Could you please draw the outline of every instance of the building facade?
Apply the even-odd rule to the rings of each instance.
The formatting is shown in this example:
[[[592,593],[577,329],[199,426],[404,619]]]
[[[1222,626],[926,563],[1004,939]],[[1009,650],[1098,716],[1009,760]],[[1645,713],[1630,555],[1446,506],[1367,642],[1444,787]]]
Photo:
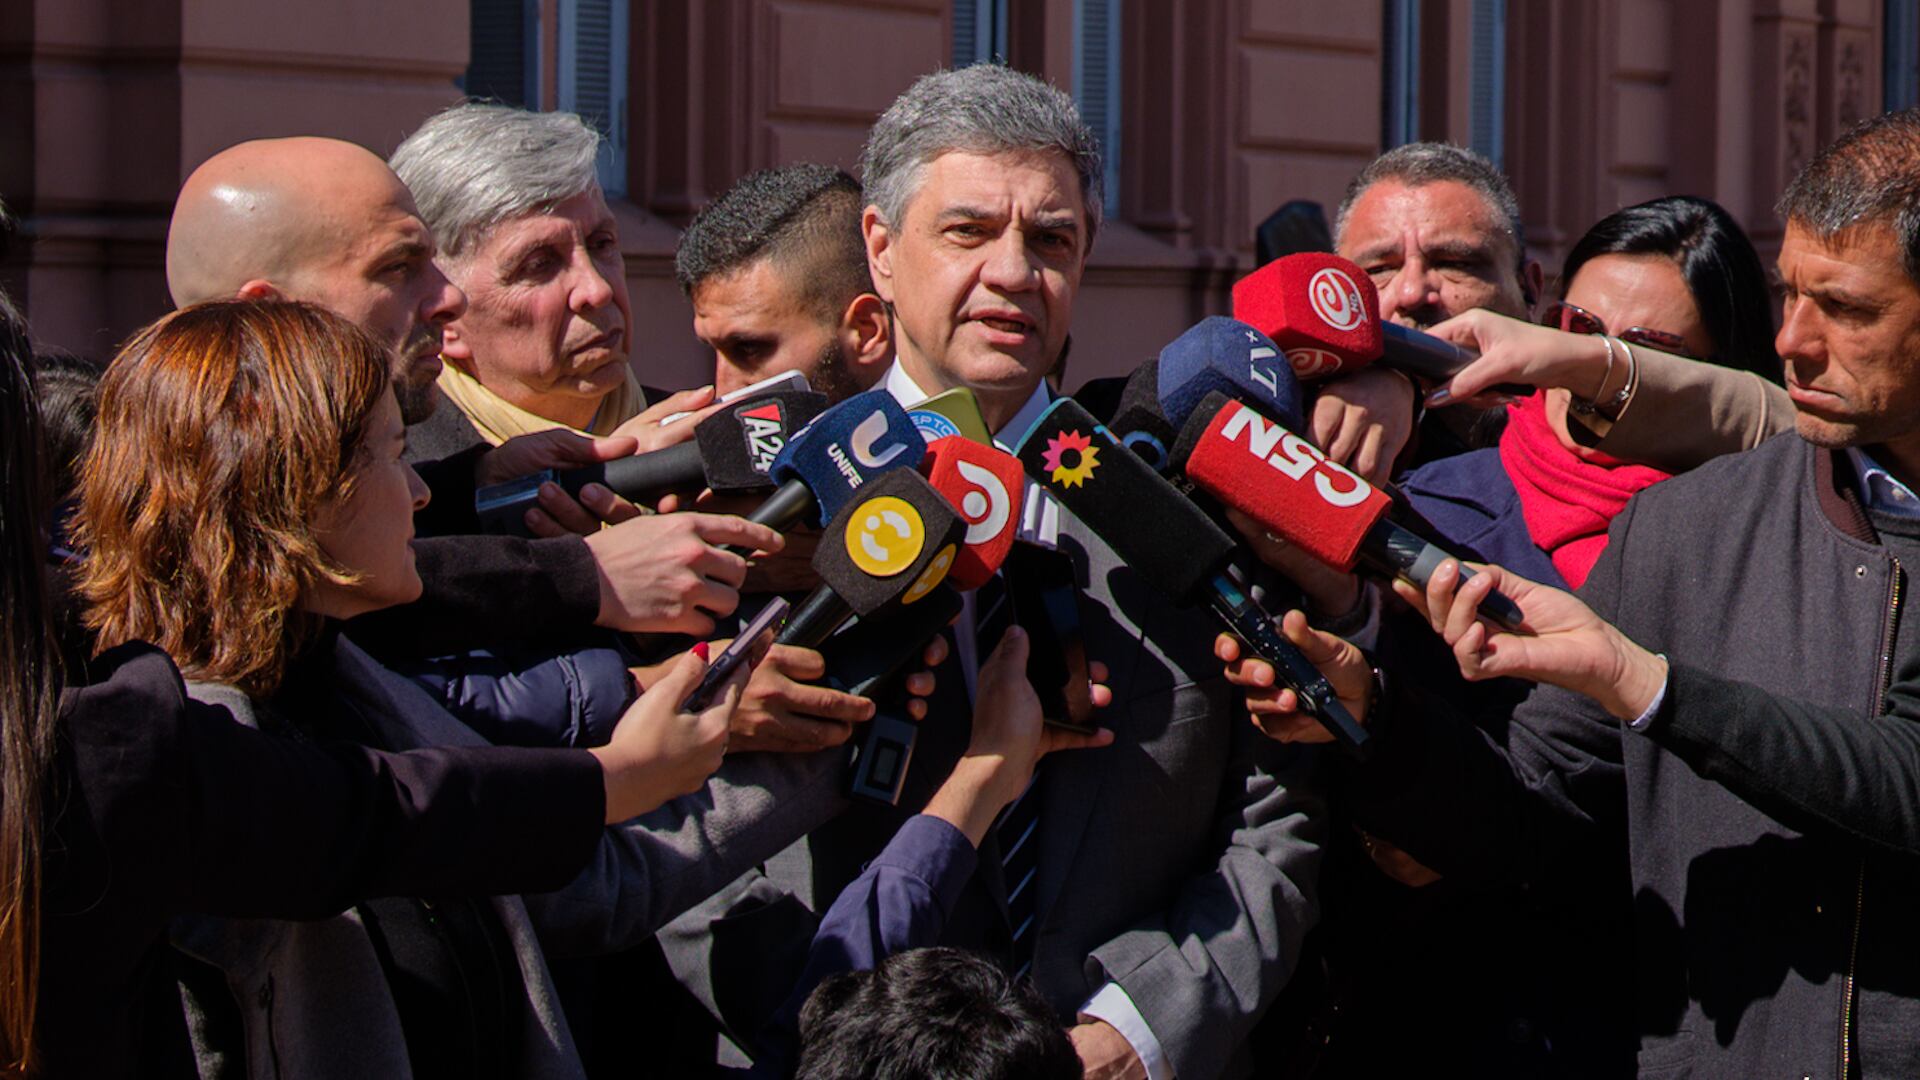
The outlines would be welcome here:
[[[1230,282],[1253,267],[1255,226],[1288,199],[1314,199],[1332,210],[1349,178],[1383,147],[1415,139],[1450,139],[1491,153],[1515,180],[1532,249],[1550,268],[1592,221],[1621,206],[1670,192],[1706,195],[1728,207],[1767,252],[1779,242],[1772,201],[1808,154],[1852,121],[1920,98],[1920,0],[411,0],[403,5],[372,0],[11,0],[0,8],[0,195],[19,221],[0,258],[0,285],[25,305],[40,344],[104,358],[133,329],[168,309],[162,261],[167,216],[180,182],[205,157],[242,139],[293,134],[337,135],[387,154],[423,117],[468,93],[586,115],[610,137],[601,172],[620,219],[635,312],[634,363],[649,384],[691,385],[711,372],[670,269],[677,233],[693,213],[747,171],[805,159],[853,167],[868,124],[918,74],[998,57],[1072,91],[1110,156],[1109,224],[1098,237],[1079,304],[1069,382],[1128,370],[1201,316],[1227,311]]]

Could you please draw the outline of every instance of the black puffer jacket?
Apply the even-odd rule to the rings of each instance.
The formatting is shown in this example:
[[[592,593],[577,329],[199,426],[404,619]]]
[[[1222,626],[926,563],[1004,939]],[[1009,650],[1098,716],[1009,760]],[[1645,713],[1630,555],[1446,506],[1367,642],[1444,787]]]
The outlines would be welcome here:
[[[1645,735],[1625,728],[1584,697],[1542,686],[1516,712],[1504,752],[1470,726],[1441,718],[1403,688],[1378,713],[1379,753],[1352,778],[1362,821],[1450,877],[1510,880],[1626,832],[1631,854],[1641,1075],[1650,1077],[1897,1076],[1920,1043],[1920,859],[1920,723],[1889,685],[1898,657],[1920,650],[1920,641],[1896,641],[1904,572],[1858,505],[1846,459],[1789,434],[1643,492],[1613,524],[1610,544],[1583,590],[1584,600],[1641,644],[1673,660],[1666,702]]]

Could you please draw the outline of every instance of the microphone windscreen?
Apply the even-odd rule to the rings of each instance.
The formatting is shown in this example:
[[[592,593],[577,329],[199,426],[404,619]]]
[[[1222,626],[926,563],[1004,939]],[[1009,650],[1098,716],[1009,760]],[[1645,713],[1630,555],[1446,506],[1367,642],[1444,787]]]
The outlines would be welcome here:
[[[948,577],[953,587],[962,591],[978,588],[992,578],[1009,554],[1020,526],[1026,477],[1019,460],[999,449],[955,434],[929,443],[922,468],[930,484],[958,511],[966,526],[963,543]]]
[[[856,614],[864,618],[894,602],[909,606],[925,597],[944,581],[956,558],[966,526],[957,513],[927,481],[912,469],[893,469],[861,485],[824,529],[812,562],[823,583],[840,595]]]
[[[1162,350],[1158,358],[1157,385],[1161,408],[1171,427],[1178,431],[1205,395],[1216,391],[1256,405],[1269,415],[1297,425],[1303,415],[1302,395],[1298,382],[1273,342],[1251,325],[1215,315],[1199,322]]]
[[[1111,547],[1136,572],[1177,600],[1191,600],[1231,560],[1236,543],[1198,507],[1137,456],[1123,448],[1077,402],[1065,397],[1057,399],[1029,430],[1017,454],[1029,477]]]
[[[992,437],[973,391],[964,387],[956,387],[930,397],[909,409],[909,416],[920,431],[924,440],[930,443],[941,438],[959,435],[980,443],[992,443]]]
[[[1258,329],[1283,351],[1298,378],[1305,380],[1327,377],[1363,366],[1379,358],[1383,348],[1378,296],[1374,284],[1356,264],[1329,252],[1304,252],[1277,259],[1236,282],[1232,290],[1234,317]]]
[[[776,457],[791,436],[827,408],[826,396],[812,391],[778,390],[760,393],[732,402],[699,423],[694,432],[705,467],[705,485],[722,494],[764,491],[774,486],[769,473]]]
[[[1107,426],[1120,443],[1163,474],[1167,471],[1169,455],[1179,431],[1169,421],[1160,404],[1158,389],[1158,358],[1150,358],[1132,372],[1124,386],[1112,419]]]
[[[1243,403],[1211,394],[1189,420],[1176,449],[1175,460],[1189,481],[1225,505],[1241,511],[1266,530],[1340,571],[1351,572],[1368,531],[1386,514],[1392,503],[1389,496],[1338,464],[1326,460],[1324,454],[1310,442]]]
[[[861,487],[891,470],[916,468],[924,455],[924,442],[904,410],[884,388],[857,394],[821,412],[813,421],[791,436],[775,458],[770,474],[778,485],[797,479],[815,496],[816,512],[812,525],[832,519]]]

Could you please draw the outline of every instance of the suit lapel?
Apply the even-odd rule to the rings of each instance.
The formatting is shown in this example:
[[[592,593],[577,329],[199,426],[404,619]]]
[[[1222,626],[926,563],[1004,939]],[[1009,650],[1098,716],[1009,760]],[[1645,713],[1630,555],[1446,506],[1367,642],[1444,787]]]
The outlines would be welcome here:
[[[1086,631],[1087,659],[1107,664],[1116,704],[1098,715],[1099,722],[1115,731],[1116,744],[1127,741],[1126,692],[1141,652],[1142,631],[1113,614],[1107,576],[1122,566],[1109,548],[1062,507],[1059,547],[1074,559],[1082,624]],[[1065,752],[1043,759],[1042,792],[1037,910],[1041,925],[1069,883],[1085,832],[1093,818],[1107,771],[1109,749]]]

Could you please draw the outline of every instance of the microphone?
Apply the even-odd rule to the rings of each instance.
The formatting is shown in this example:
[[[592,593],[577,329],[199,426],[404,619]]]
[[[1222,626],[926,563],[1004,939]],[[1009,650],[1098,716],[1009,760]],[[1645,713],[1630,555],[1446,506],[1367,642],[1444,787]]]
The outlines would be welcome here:
[[[992,578],[1006,560],[1019,529],[1027,476],[1017,459],[1002,450],[956,435],[929,442],[922,468],[931,486],[958,510],[966,526],[964,542],[948,574],[954,588],[964,591],[978,588]]]
[[[775,390],[740,399],[698,423],[691,440],[660,450],[570,469],[542,471],[510,481],[481,488],[476,493],[476,507],[485,533],[524,532],[524,512],[534,505],[540,485],[551,480],[575,497],[587,483],[601,483],[622,497],[646,503],[671,492],[686,492],[708,487],[723,495],[769,490],[774,484],[767,473],[789,436],[827,408],[826,396],[806,390]]]
[[[1272,618],[1232,578],[1228,570],[1238,545],[1217,523],[1141,459],[1126,450],[1075,401],[1065,396],[1054,401],[1023,439],[1017,454],[1028,475],[1111,547],[1120,558],[1176,602],[1205,602],[1257,654],[1274,665],[1277,675],[1298,694],[1303,710],[1318,719],[1352,754],[1365,755],[1370,737],[1340,702],[1322,674],[1275,629]]]
[[[857,394],[822,411],[807,425],[787,439],[770,466],[769,475],[778,486],[772,495],[745,519],[785,531],[803,522],[816,525],[833,518],[862,486],[891,471],[916,468],[924,454],[924,442],[903,408],[883,388]],[[740,554],[751,554],[736,545],[728,549]]]
[[[1419,330],[1383,322],[1380,316],[1377,289],[1358,265],[1331,253],[1307,252],[1279,258],[1236,282],[1232,290],[1234,316],[1258,329],[1280,347],[1299,379],[1309,381],[1356,370],[1376,361],[1428,383],[1445,383],[1479,355]],[[1523,397],[1534,392],[1532,387],[1504,383],[1495,390]]]
[[[815,649],[854,614],[866,619],[891,606],[909,607],[926,598],[946,577],[954,563],[965,527],[959,515],[925,479],[911,469],[896,469],[880,474],[847,500],[826,527],[811,564],[822,582],[791,614],[776,641]]]
[[[1423,590],[1442,561],[1453,556],[1389,519],[1392,498],[1349,470],[1330,460],[1311,442],[1247,405],[1216,392],[1208,395],[1187,422],[1172,455],[1172,464],[1197,488],[1253,519],[1263,528],[1338,571],[1351,573],[1358,564],[1378,576],[1403,578]],[[1481,614],[1505,629],[1519,631],[1524,617],[1512,600],[1496,590],[1482,600]],[[1462,581],[1475,573],[1461,564]]]
[[[831,653],[829,672],[869,688],[920,653],[926,642],[962,610],[960,591],[975,589],[993,578],[1013,548],[1025,486],[1025,474],[1016,458],[996,448],[956,433],[928,442],[922,466],[929,484],[958,514],[964,528],[959,546],[946,567],[944,583],[928,599],[873,620],[863,617],[858,625],[832,638],[822,651]],[[852,762],[852,793],[893,806],[897,801],[917,737],[917,725],[906,719],[877,713],[856,748]],[[970,392],[964,404],[972,406]]]
[[[1158,378],[1159,360],[1156,356],[1147,360],[1133,371],[1124,386],[1112,420],[1107,427],[1124,447],[1128,448],[1158,472],[1166,473],[1171,448],[1177,439],[1178,431],[1165,414],[1159,400]]]
[[[1218,392],[1254,405],[1266,413],[1304,428],[1303,394],[1278,345],[1246,322],[1212,315],[1187,330],[1161,351],[1158,358],[1156,386],[1160,408],[1168,424],[1177,432],[1207,393]]]
[[[977,443],[992,444],[992,437],[974,394],[969,388],[956,387],[930,397],[911,408],[907,414],[927,442],[959,434]]]

